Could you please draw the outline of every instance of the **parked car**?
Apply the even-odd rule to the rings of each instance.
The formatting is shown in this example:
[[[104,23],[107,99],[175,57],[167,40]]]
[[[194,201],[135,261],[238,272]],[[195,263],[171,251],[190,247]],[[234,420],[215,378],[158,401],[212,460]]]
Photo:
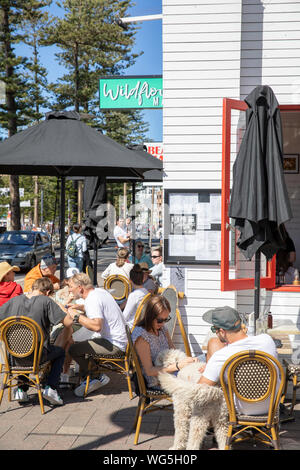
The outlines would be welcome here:
[[[5,261],[11,264],[20,267],[21,269],[28,270],[32,268],[37,264],[38,264],[43,256],[48,254],[52,254],[52,247],[49,235],[44,232],[25,231],[21,230],[22,231],[7,231],[1,234],[0,235],[0,262]]]

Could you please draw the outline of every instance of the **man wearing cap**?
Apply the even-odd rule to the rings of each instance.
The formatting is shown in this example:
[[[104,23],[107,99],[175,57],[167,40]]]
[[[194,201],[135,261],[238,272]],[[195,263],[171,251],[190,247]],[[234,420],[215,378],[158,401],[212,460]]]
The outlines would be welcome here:
[[[23,294],[22,287],[14,281],[15,272],[20,271],[20,268],[16,266],[12,266],[6,262],[1,262],[0,265],[0,306],[2,305],[10,299],[19,295]]]
[[[242,324],[241,319],[237,311],[229,306],[208,310],[203,316],[204,321],[212,325],[211,330],[218,336],[209,340],[208,347],[207,363],[202,375],[198,383],[203,384],[207,384],[212,386],[216,385],[219,381],[221,369],[228,358],[237,353],[246,350],[259,350],[267,353],[277,358],[277,353],[275,344],[272,338],[267,334],[262,334],[255,336],[248,336],[242,328]],[[254,404],[250,404],[236,400],[236,405],[237,409],[240,413],[253,415],[266,413],[268,409],[268,401],[258,402]]]
[[[54,275],[56,271],[57,265],[55,259],[50,255],[49,255],[42,258],[41,262],[27,273],[24,280],[24,292],[30,292],[32,285],[35,280],[40,278],[45,277],[49,278],[53,284],[55,290],[60,289],[60,280]]]

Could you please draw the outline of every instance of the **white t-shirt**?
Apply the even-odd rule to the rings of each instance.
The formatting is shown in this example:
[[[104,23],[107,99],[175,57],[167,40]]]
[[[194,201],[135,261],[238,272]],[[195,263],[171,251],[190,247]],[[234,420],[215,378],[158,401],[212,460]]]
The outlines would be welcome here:
[[[138,307],[143,298],[149,293],[147,289],[143,288],[138,288],[129,294],[123,313],[124,318],[130,328],[132,328],[134,321],[135,314]]]
[[[101,277],[106,280],[109,276],[114,275],[120,275],[124,276],[129,279],[129,275],[131,270],[134,264],[125,262],[123,266],[122,267],[118,267],[115,263],[111,263],[105,270],[102,274]]]
[[[127,344],[127,339],[124,321],[122,317],[122,313],[119,307],[109,292],[101,288],[96,288],[91,290],[84,302],[86,316],[92,319],[99,318],[103,319],[103,324],[100,332],[92,332],[91,338],[101,337],[106,339],[123,351],[125,351]],[[79,331],[83,330],[80,335],[84,336],[84,330],[90,331],[83,327]]]
[[[118,237],[127,238],[127,233],[121,227],[117,226],[115,226],[114,231],[114,237],[117,243],[118,247],[124,247],[128,248],[129,246],[129,241],[122,244]]]
[[[203,375],[204,377],[214,382],[218,383],[219,381],[220,373],[223,366],[227,359],[236,353],[247,350],[259,350],[267,353],[277,358],[277,353],[275,344],[272,338],[267,333],[255,336],[247,336],[246,338],[227,345],[213,354],[207,363]],[[235,396],[235,402],[236,408],[239,413],[251,415],[263,414],[268,411],[269,400],[267,400],[253,404],[246,403],[246,402],[237,400]]]

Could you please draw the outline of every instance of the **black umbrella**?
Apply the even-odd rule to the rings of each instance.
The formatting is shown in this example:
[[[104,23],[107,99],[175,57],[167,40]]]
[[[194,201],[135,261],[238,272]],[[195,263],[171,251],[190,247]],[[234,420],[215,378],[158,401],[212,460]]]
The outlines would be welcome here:
[[[283,144],[280,112],[278,106],[278,102],[271,88],[267,86],[258,86],[244,99],[248,106],[246,113],[246,129],[233,169],[233,183],[228,216],[234,219],[234,225],[241,232],[236,244],[247,260],[251,260],[255,254],[255,301],[254,310],[256,320],[259,315],[260,261],[260,254],[263,253],[269,261],[278,250],[285,247],[286,234],[283,224],[292,218],[292,214],[283,172]]]
[[[128,177],[133,176],[142,178],[143,173],[148,170],[161,169],[162,165],[160,161],[150,155],[147,160],[82,122],[77,112],[47,112],[46,120],[14,135],[0,143],[0,172],[4,174],[33,175],[58,176],[61,180],[61,235],[60,274],[62,279],[64,275],[64,251],[65,203],[65,176],[108,176]]]

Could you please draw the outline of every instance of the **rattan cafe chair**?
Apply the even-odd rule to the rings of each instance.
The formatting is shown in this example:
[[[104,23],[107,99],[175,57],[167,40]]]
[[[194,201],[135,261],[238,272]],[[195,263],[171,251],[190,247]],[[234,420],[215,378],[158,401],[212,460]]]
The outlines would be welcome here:
[[[240,352],[230,357],[225,363],[222,368],[220,376],[220,380],[227,404],[229,415],[229,426],[225,450],[230,449],[232,443],[254,438],[278,450],[279,448],[279,405],[285,381],[284,371],[279,361],[269,354],[256,350]],[[235,406],[235,397],[248,404],[258,404],[265,400],[269,400],[268,412],[264,415],[243,415],[238,413]]]
[[[130,329],[126,325],[126,330],[128,341],[129,350],[128,351],[128,356],[132,369],[136,375],[139,399],[133,428],[135,431],[134,445],[138,445],[139,436],[143,417],[145,414],[159,410],[164,410],[173,411],[173,404],[171,396],[164,391],[152,390],[147,388],[138,356],[132,341]],[[158,404],[163,400],[168,401],[164,404]]]
[[[8,388],[8,397],[11,402],[11,389],[17,386],[21,376],[25,376],[28,380],[27,385],[37,390],[41,411],[44,415],[44,410],[40,379],[40,373],[44,373],[46,368],[49,368],[50,362],[41,363],[44,339],[42,328],[33,319],[23,316],[12,316],[7,318],[0,323],[0,340],[2,341],[4,358],[3,373],[4,374],[2,386],[0,392],[0,405],[4,394],[4,389]]]
[[[131,382],[131,373],[128,358],[129,345],[128,344],[125,353],[120,353],[113,355],[90,355],[89,357],[88,372],[86,380],[86,385],[84,395],[86,397],[89,385],[90,379],[92,374],[96,374],[107,371],[112,371],[120,374],[125,375],[127,382],[130,399],[133,399],[133,394]],[[132,332],[138,320],[143,312],[147,302],[151,295],[150,293],[145,295],[145,296],[140,303],[136,311],[134,322],[131,331]]]
[[[104,282],[104,289],[109,291],[116,301],[119,303],[122,301],[128,300],[127,299],[132,290],[132,286],[129,280],[124,276],[115,274],[108,277]]]

